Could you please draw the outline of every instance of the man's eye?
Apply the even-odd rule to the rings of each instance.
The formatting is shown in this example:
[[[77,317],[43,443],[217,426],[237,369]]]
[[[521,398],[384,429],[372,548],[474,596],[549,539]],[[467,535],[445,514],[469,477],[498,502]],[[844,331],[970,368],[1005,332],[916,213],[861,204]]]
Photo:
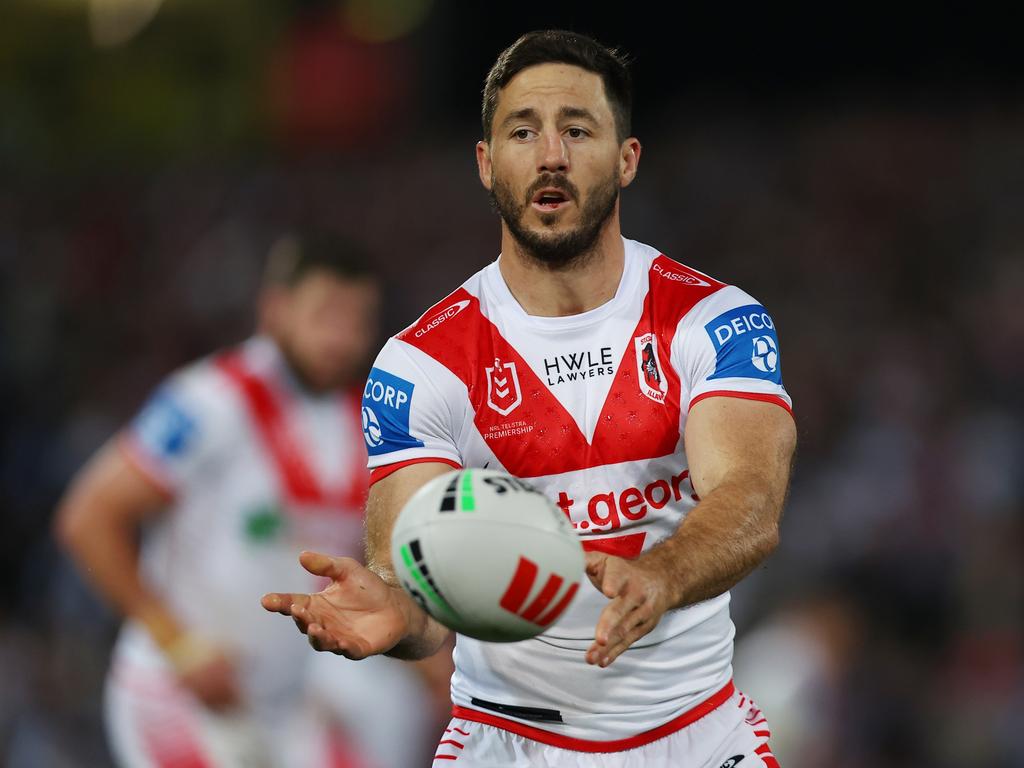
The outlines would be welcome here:
[[[529,129],[522,128],[515,131],[513,135],[518,139],[523,140],[529,138],[530,133]]]
[[[583,129],[576,127],[568,129],[568,133],[571,138],[580,138],[586,135],[586,133]]]

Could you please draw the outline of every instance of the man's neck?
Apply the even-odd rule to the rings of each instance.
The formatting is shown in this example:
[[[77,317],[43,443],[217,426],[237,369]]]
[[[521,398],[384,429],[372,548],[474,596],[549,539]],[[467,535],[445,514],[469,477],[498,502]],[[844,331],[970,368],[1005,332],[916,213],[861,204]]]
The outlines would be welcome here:
[[[560,269],[552,269],[521,252],[517,243],[503,223],[502,253],[499,265],[501,274],[512,295],[530,316],[557,317],[576,315],[596,308],[611,300],[617,291],[624,269],[625,250],[617,221],[609,221],[595,244],[593,251],[576,264]]]
[[[314,386],[305,375],[299,363],[291,354],[286,344],[284,343],[272,333],[266,333],[265,336],[274,344],[278,357],[278,372],[283,382],[301,396],[316,399],[326,397],[342,390],[345,386],[341,385],[328,388],[321,388]]]

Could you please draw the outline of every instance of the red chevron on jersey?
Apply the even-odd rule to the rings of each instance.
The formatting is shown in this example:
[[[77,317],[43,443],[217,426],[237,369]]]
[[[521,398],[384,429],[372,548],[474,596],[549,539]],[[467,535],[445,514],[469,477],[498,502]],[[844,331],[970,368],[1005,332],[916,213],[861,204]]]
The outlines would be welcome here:
[[[242,353],[235,351],[215,357],[215,365],[237,388],[245,401],[255,426],[278,473],[282,492],[295,509],[304,509],[307,504],[316,507],[334,507],[361,514],[366,498],[366,473],[360,453],[355,456],[356,463],[347,474],[348,485],[344,488],[327,488],[320,482],[304,449],[309,447],[299,440],[286,414],[288,409],[281,400],[281,395],[265,380],[247,368]],[[347,408],[358,410],[359,399],[346,392],[341,398]]]
[[[462,287],[423,314],[424,321],[399,334],[397,338],[421,350],[456,375],[467,387],[477,429],[483,437],[508,430],[510,420],[525,422],[533,427],[527,439],[488,441],[492,451],[510,474],[530,478],[672,454],[680,438],[680,380],[668,357],[679,320],[698,302],[724,286],[662,255],[652,261],[641,315],[616,371],[591,441],[587,440],[569,412],[480,309],[479,299]]]

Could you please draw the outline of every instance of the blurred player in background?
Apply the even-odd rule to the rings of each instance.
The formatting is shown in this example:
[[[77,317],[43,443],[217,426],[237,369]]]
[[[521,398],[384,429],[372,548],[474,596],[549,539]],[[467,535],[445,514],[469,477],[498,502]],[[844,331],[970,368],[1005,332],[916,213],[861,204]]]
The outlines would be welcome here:
[[[776,768],[765,717],[732,682],[733,629],[727,591],[774,550],[796,437],[789,396],[782,384],[775,324],[756,298],[621,235],[619,193],[636,177],[641,147],[630,128],[631,86],[624,58],[589,38],[569,32],[545,31],[525,35],[497,58],[484,88],[483,139],[476,146],[479,176],[502,219],[501,255],[386,344],[376,360],[363,403],[380,430],[367,434],[373,476],[367,515],[369,564],[306,552],[302,564],[334,582],[318,595],[270,594],[263,605],[293,617],[314,647],[358,658],[381,652],[409,659],[432,653],[449,634],[399,586],[390,562],[390,536],[398,510],[417,488],[454,466],[498,468],[527,479],[561,508],[582,538],[589,577],[559,622],[531,640],[504,644],[457,637],[451,729],[439,745],[435,765],[618,768],[657,766]],[[540,578],[526,603],[544,606],[551,595]]]
[[[258,605],[258,596],[285,581],[301,592],[317,586],[313,577],[295,572],[295,553],[312,546],[361,556],[367,475],[359,402],[367,355],[378,334],[379,287],[364,257],[353,244],[322,234],[284,237],[271,249],[260,305],[260,333],[238,347],[195,362],[168,378],[127,428],[91,460],[75,479],[58,512],[58,536],[96,589],[126,617],[108,673],[105,709],[108,733],[116,760],[126,768],[174,766],[222,768],[333,766],[403,768],[418,757],[432,709],[413,665],[385,660],[370,670],[324,658],[295,643],[292,629],[268,618]],[[446,684],[444,656],[419,667]],[[343,719],[347,738],[326,722]],[[390,712],[384,729],[378,712]]]

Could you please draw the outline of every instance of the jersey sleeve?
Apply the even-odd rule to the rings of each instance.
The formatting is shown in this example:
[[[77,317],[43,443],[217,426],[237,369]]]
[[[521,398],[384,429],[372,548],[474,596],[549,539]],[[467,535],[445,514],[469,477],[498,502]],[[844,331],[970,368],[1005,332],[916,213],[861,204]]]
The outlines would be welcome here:
[[[438,461],[458,468],[462,466],[452,408],[440,389],[414,357],[419,352],[393,337],[384,346],[371,369],[364,389],[362,403],[362,425],[372,483],[409,464],[427,461]]]
[[[135,417],[121,432],[119,444],[133,464],[147,476],[167,497],[175,497],[205,474],[215,472],[218,458],[223,452],[229,408],[225,407],[227,399],[223,384],[207,364],[201,363],[172,375],[156,389]]]
[[[757,300],[734,286],[727,286],[701,301],[681,322],[673,352],[681,373],[684,406],[687,410],[700,400],[712,396],[729,396],[773,402],[792,412],[792,402],[782,383],[782,368],[777,329],[771,316]]]

